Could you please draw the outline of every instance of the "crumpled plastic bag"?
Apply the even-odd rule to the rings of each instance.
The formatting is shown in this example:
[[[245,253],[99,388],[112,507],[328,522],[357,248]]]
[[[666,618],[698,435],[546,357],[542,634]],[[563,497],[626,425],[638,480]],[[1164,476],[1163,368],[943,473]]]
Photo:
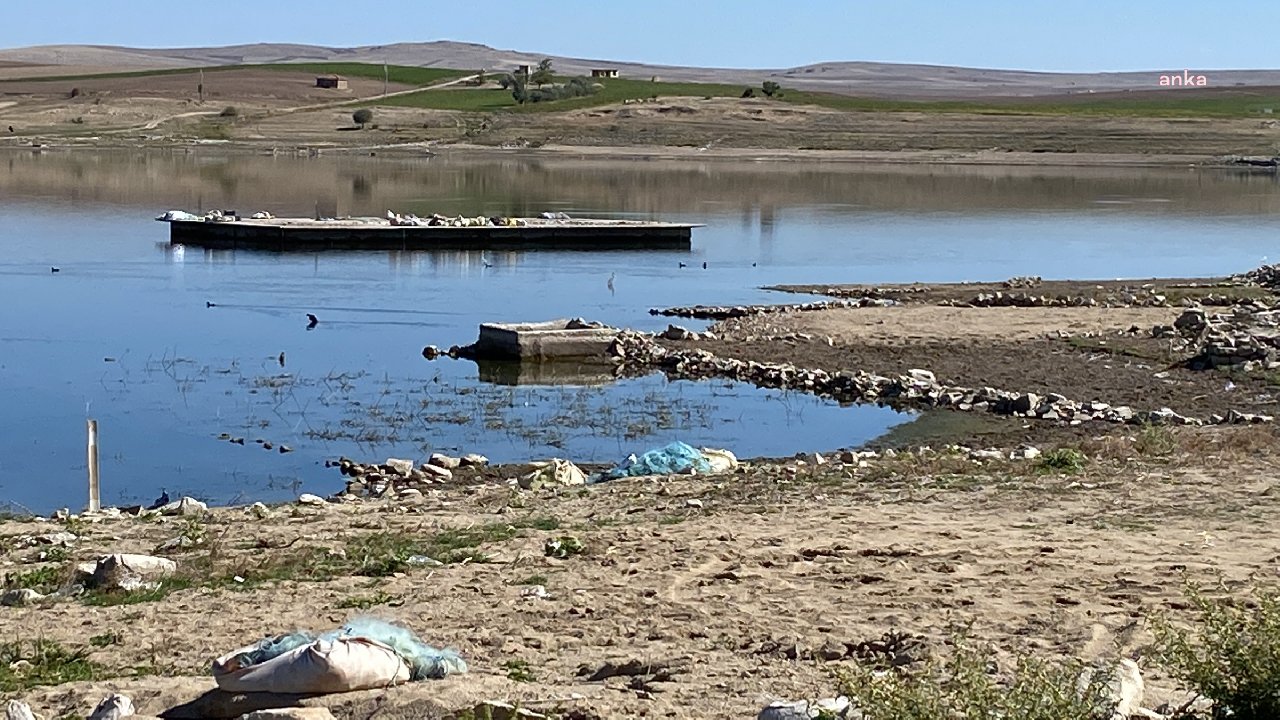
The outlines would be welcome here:
[[[709,474],[728,470],[737,466],[736,457],[727,450],[711,449],[707,448],[699,450],[685,443],[677,441],[665,446],[648,451],[639,456],[631,455],[623,463],[606,473],[605,479],[654,475],[668,475],[692,472],[700,474]]]
[[[586,474],[570,461],[556,458],[546,462],[534,463],[536,469],[518,480],[520,487],[529,490],[535,490],[548,485],[571,486],[586,484]]]
[[[467,671],[467,664],[454,651],[437,649],[424,643],[409,629],[373,618],[357,618],[341,628],[318,637],[306,632],[297,632],[269,638],[226,654],[213,661],[213,675],[219,688],[232,692],[261,692],[319,694],[387,687],[413,680],[436,679]]]

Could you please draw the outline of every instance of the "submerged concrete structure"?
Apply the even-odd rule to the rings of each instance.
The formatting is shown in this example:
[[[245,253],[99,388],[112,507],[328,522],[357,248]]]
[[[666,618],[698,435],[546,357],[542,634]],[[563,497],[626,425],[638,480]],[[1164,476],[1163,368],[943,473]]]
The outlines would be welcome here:
[[[544,322],[518,323],[481,323],[477,342],[467,348],[467,355],[476,358],[522,360],[545,360],[599,358],[603,362],[620,330],[575,320],[555,320]]]

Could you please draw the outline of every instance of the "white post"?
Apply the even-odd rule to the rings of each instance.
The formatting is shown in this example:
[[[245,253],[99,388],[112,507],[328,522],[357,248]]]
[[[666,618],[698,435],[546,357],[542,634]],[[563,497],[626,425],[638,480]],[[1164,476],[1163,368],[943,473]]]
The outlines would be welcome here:
[[[89,492],[88,511],[96,512],[101,510],[100,499],[99,459],[98,446],[98,429],[96,420],[91,419],[87,421],[88,437],[88,474]]]

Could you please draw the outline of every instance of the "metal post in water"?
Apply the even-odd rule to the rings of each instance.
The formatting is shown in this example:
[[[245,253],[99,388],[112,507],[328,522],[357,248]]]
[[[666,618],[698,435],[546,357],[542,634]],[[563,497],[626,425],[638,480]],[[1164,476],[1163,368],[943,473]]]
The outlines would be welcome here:
[[[101,511],[100,498],[99,457],[98,446],[98,429],[96,420],[91,419],[87,421],[88,439],[88,490],[89,494],[88,511],[93,512]]]

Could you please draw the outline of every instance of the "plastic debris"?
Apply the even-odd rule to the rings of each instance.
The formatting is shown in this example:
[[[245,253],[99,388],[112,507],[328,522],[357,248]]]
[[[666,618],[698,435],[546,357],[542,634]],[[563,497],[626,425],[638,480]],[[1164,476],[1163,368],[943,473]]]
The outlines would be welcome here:
[[[579,468],[570,461],[556,458],[546,462],[534,463],[536,469],[519,480],[520,487],[530,490],[535,490],[550,485],[570,486],[586,484],[586,476]]]
[[[653,475],[668,475],[686,473],[708,474],[725,471],[737,467],[737,458],[730,451],[710,448],[699,450],[682,442],[676,441],[661,448],[653,449],[639,456],[631,455],[618,466],[606,473],[604,479]]]

